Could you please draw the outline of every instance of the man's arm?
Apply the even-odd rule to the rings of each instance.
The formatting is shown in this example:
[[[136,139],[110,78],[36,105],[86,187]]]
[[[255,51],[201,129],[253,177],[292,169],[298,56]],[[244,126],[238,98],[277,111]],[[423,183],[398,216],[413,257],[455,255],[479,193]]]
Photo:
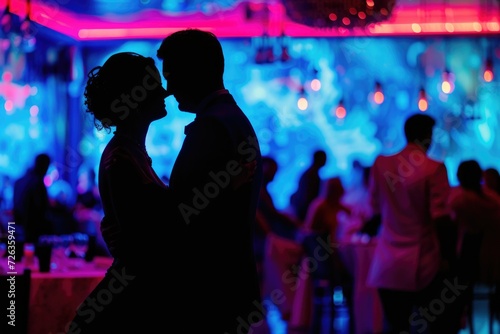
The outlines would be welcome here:
[[[442,269],[447,270],[452,266],[456,259],[457,229],[455,222],[451,219],[450,211],[448,205],[448,201],[450,193],[450,188],[448,179],[447,170],[444,164],[440,164],[434,173],[431,174],[429,185],[430,213],[432,218],[432,222],[436,229],[440,245],[441,254],[443,262]]]

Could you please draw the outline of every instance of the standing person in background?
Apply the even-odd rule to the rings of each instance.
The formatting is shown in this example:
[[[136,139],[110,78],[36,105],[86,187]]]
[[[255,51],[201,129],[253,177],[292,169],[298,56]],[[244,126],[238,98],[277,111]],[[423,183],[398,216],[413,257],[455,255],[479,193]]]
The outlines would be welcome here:
[[[458,229],[456,274],[459,284],[467,287],[465,291],[459,295],[454,303],[459,305],[458,315],[466,311],[471,313],[473,300],[474,286],[479,281],[487,284],[496,285],[500,284],[500,259],[495,254],[500,254],[500,196],[495,193],[484,188],[482,184],[483,172],[477,160],[467,160],[460,163],[457,170],[458,186],[452,189],[449,199],[449,204],[453,220],[456,224]],[[490,306],[497,310],[499,301],[498,294],[490,297]],[[469,324],[470,328],[474,324]]]
[[[263,158],[263,180],[260,192],[257,214],[257,220],[260,231],[269,233],[270,232],[283,238],[291,240],[296,240],[298,236],[297,234],[302,225],[301,222],[297,221],[293,216],[280,210],[275,206],[274,201],[269,190],[270,183],[274,180],[275,176],[278,171],[278,165],[276,160],[268,155]]]
[[[262,290],[262,296],[264,300],[274,302],[281,315],[282,320],[286,321],[290,320],[293,299],[295,291],[291,285],[282,278],[288,276],[299,263],[302,252],[301,244],[297,241],[300,236],[302,224],[292,215],[280,210],[275,206],[273,198],[270,192],[270,185],[273,181],[278,171],[278,163],[273,157],[265,155],[262,159],[263,171],[263,178],[257,211],[257,225],[255,240],[255,248],[261,276]],[[272,295],[277,291],[281,291],[284,295],[277,304]]]
[[[245,333],[249,331],[252,323],[259,322],[265,318],[261,305],[259,283],[256,267],[253,242],[257,204],[262,178],[261,153],[256,134],[251,123],[224,85],[224,56],[221,44],[214,34],[196,29],[186,29],[171,34],[163,40],[156,54],[163,63],[163,74],[167,82],[167,91],[174,96],[178,103],[179,110],[196,114],[195,120],[185,127],[185,139],[170,175],[170,188],[178,201],[177,207],[187,227],[185,243],[177,255],[183,259],[184,266],[177,271],[184,274],[187,292],[185,308],[191,311],[183,325],[184,333]],[[252,178],[242,184],[237,180],[245,170],[245,164],[251,164],[256,169]]]
[[[13,214],[15,222],[19,229],[16,233],[19,233],[16,241],[16,255],[22,256],[23,243],[29,243],[36,244],[40,235],[52,233],[52,227],[48,217],[49,206],[50,206],[47,188],[44,182],[44,178],[47,172],[51,162],[50,156],[42,152],[35,157],[33,166],[27,170],[25,174],[14,183],[13,200]]]
[[[13,186],[11,177],[8,175],[0,175],[0,182],[1,186],[0,191],[0,212],[3,214],[9,212],[13,209]]]
[[[325,244],[332,245],[338,245],[339,241],[338,234],[339,223],[338,218],[339,213],[343,212],[349,215],[352,213],[352,209],[341,202],[345,192],[341,179],[338,177],[334,177],[326,180],[322,193],[311,203],[305,222],[304,227],[307,231],[311,231],[322,239]],[[331,265],[330,268],[326,268],[325,272],[334,268]]]
[[[304,222],[310,203],[319,195],[322,181],[318,171],[326,164],[327,158],[326,152],[323,150],[316,150],[313,154],[313,158],[311,164],[303,173],[299,178],[298,187],[294,194],[293,193],[290,199],[290,203],[292,206],[295,214],[300,221]]]
[[[497,169],[493,168],[488,168],[483,171],[483,177],[484,181],[483,186],[485,190],[494,192],[495,193],[500,196],[500,174]]]
[[[110,255],[100,230],[100,223],[103,216],[102,205],[94,169],[89,168],[79,175],[79,183],[77,188],[78,192],[75,207],[75,216],[79,223],[79,230],[89,236],[89,257],[94,255],[99,256],[108,256]]]
[[[102,205],[101,201],[95,173],[94,169],[89,168],[79,175],[79,181],[77,189],[76,205],[83,207],[81,208],[91,209],[97,211],[102,211]]]
[[[339,219],[340,227],[339,229],[340,239],[345,241],[349,240],[358,233],[362,233],[369,232],[368,235],[372,236],[377,235],[378,227],[374,226],[366,231],[365,228],[366,222],[370,220],[373,216],[370,204],[369,182],[370,174],[370,167],[363,166],[359,161],[355,160],[352,165],[352,169],[349,173],[351,178],[350,186],[346,188],[346,192],[342,199],[342,203],[351,209],[351,214],[347,216],[342,214]]]
[[[429,330],[433,334],[456,333],[457,330],[443,320],[447,310],[442,314],[431,314],[413,313],[414,307],[428,309],[433,297],[440,298],[439,294],[444,286],[440,286],[443,282],[440,272],[441,260],[444,255],[437,231],[441,226],[450,222],[447,207],[449,185],[446,166],[428,157],[427,153],[432,141],[432,135],[435,121],[431,116],[424,114],[415,114],[408,118],[403,126],[407,144],[400,152],[390,156],[378,156],[372,167],[370,189],[374,215],[381,214],[381,227],[374,256],[368,276],[368,284],[378,289],[386,318],[390,327],[390,333],[411,333],[410,326],[416,326],[418,331]]]

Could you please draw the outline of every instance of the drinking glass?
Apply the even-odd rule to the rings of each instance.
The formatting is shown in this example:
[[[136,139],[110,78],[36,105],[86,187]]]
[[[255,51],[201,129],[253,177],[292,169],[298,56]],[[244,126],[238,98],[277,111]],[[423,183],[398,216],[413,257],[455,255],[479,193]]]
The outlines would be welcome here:
[[[60,237],[61,245],[64,251],[65,257],[68,258],[70,257],[71,253],[71,247],[73,240],[73,239],[72,235],[61,235]]]
[[[75,254],[77,258],[84,259],[88,248],[89,239],[87,234],[83,233],[75,233],[72,235],[73,239],[73,245],[72,249]]]
[[[0,240],[0,259],[2,259],[4,257],[7,252],[7,243],[4,242],[6,241]]]
[[[51,270],[58,271],[62,272],[66,270],[66,248],[69,247],[69,243],[65,246],[63,243],[63,237],[55,235],[52,238],[52,247]]]
[[[60,235],[58,238],[58,244],[55,250],[56,255],[55,256],[56,265],[58,266],[58,271],[64,272],[68,270],[70,262],[69,258],[71,254],[71,247],[73,240],[72,235]]]
[[[52,260],[52,253],[54,242],[54,235],[43,235],[39,237],[38,242],[35,247],[35,253],[38,260],[38,266],[40,272],[49,272],[52,268],[51,264]]]
[[[0,262],[1,260],[0,267],[0,274],[6,272],[6,269],[3,267],[7,265],[7,259],[3,257],[6,255],[7,251],[7,244],[3,237],[0,237]]]

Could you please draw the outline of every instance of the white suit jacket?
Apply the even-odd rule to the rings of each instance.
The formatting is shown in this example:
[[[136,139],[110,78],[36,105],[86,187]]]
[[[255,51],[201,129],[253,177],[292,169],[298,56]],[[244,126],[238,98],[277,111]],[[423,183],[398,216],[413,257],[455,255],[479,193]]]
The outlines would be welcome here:
[[[433,219],[448,213],[447,206],[447,200],[450,189],[445,165],[429,158],[423,149],[414,144],[410,143],[400,152],[391,156],[377,156],[372,168],[370,190],[373,209],[375,213],[380,213],[382,221],[377,244],[366,283],[371,287],[410,291],[417,291],[427,286],[435,276],[439,268],[441,258],[436,230],[432,223]]]

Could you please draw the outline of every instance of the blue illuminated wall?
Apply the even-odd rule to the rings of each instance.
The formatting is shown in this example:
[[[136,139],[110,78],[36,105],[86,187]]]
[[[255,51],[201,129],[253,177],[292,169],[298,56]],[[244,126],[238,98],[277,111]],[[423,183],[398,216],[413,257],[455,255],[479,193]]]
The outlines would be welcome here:
[[[500,118],[498,77],[488,83],[481,78],[486,56],[492,56],[496,74],[500,73],[497,65],[500,61],[499,39],[478,37],[448,38],[435,37],[426,39],[388,38],[291,39],[286,41],[291,58],[286,62],[279,61],[280,49],[277,41],[272,41],[277,61],[260,65],[254,62],[259,40],[243,39],[228,39],[222,41],[226,56],[226,85],[256,128],[263,154],[275,156],[280,169],[271,187],[278,207],[287,207],[290,194],[295,190],[297,177],[310,164],[312,152],[318,148],[326,149],[328,156],[327,164],[322,171],[323,178],[339,174],[349,184],[352,162],[357,160],[368,167],[378,154],[389,154],[398,151],[405,144],[402,128],[405,117],[417,111],[418,90],[423,86],[427,93],[429,108],[426,112],[436,118],[435,142],[430,153],[435,158],[444,161],[448,167],[451,183],[456,184],[456,168],[461,160],[475,158],[484,168],[493,167],[500,169],[500,140],[498,136]],[[112,135],[96,131],[90,119],[84,114],[83,101],[79,98],[85,78],[71,81],[74,98],[80,100],[71,108],[60,105],[56,87],[43,78],[33,84],[39,91],[27,98],[28,103],[12,114],[6,111],[2,115],[0,166],[2,172],[16,174],[20,171],[13,166],[26,166],[27,157],[35,151],[46,149],[52,150],[59,145],[73,148],[77,156],[75,174],[82,166],[96,168],[101,151]],[[147,147],[159,176],[168,176],[182,143],[184,126],[193,120],[193,115],[180,112],[173,97],[167,99],[168,116],[152,125],[147,141]],[[121,51],[133,51],[154,57],[160,41],[128,42],[81,46],[81,63],[74,62],[72,69],[84,74],[93,67],[102,64],[110,54]],[[442,72],[446,69],[451,73],[453,90],[448,95],[441,91]],[[381,105],[373,101],[375,82],[380,82],[385,98]],[[29,109],[35,103],[39,103],[37,131],[30,120]],[[65,126],[69,124],[81,127],[70,131],[79,138],[76,144],[67,144],[68,136]],[[335,108],[342,99],[347,113],[342,120],[335,116]],[[309,103],[307,109],[301,111],[296,104],[300,97],[305,97]],[[318,92],[311,88],[312,79],[318,79],[322,86]],[[79,121],[68,122],[68,113],[80,116]]]

